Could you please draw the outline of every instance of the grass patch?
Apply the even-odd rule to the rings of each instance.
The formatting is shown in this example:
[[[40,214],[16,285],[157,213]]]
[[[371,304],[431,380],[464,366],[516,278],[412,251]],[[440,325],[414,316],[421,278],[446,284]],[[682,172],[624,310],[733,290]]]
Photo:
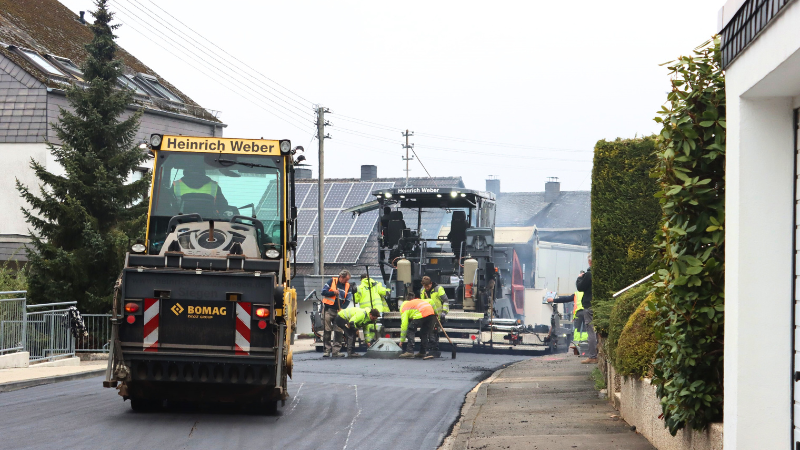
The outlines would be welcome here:
[[[590,376],[594,381],[595,387],[598,391],[606,388],[606,382],[605,378],[603,374],[599,368],[595,367],[592,372]]]

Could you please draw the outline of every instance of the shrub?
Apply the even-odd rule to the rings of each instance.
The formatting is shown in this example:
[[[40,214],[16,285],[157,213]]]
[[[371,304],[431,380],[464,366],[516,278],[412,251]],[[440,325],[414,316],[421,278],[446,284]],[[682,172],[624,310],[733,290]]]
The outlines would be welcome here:
[[[603,303],[613,302],[612,294],[649,274],[648,268],[654,261],[653,245],[662,211],[657,200],[654,196],[659,187],[657,182],[649,176],[655,165],[655,139],[651,136],[645,138],[609,141],[598,141],[595,148],[591,192],[591,238],[593,250],[592,287],[595,328],[603,337],[608,334],[608,320],[611,309]]]
[[[604,342],[604,350],[607,358],[616,369],[619,369],[617,362],[617,351],[619,338],[624,328],[630,317],[647,296],[647,293],[650,286],[648,282],[627,291],[619,296],[614,303],[610,313],[607,338]]]
[[[620,375],[643,377],[647,375],[652,368],[658,342],[655,336],[655,323],[658,315],[653,311],[649,311],[645,308],[655,300],[655,295],[651,293],[640,304],[629,318],[620,335],[616,349],[615,367]]]
[[[722,417],[723,385],[724,275],[725,167],[725,119],[726,107],[724,74],[722,69],[719,37],[694,50],[694,55],[681,57],[670,65],[671,91],[657,121],[663,125],[658,141],[658,165],[656,173],[660,186],[659,196],[663,212],[663,220],[659,238],[659,266],[655,283],[660,292],[653,307],[658,316],[656,333],[659,339],[654,366],[654,382],[660,397],[666,425],[673,435],[686,426],[700,430]]]
[[[5,261],[0,267],[0,291],[18,291],[27,290],[27,278],[26,270],[27,266],[24,265],[18,268],[13,267],[13,264],[9,261]]]

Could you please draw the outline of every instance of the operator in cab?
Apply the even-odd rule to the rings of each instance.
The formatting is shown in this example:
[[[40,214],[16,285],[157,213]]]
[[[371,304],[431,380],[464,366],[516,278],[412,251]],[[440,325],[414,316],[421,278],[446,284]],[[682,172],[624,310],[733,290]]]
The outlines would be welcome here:
[[[172,189],[174,195],[180,206],[184,205],[188,200],[203,201],[207,201],[212,200],[214,208],[218,211],[222,211],[228,208],[228,203],[218,183],[206,175],[205,169],[196,167],[187,167],[183,169],[183,177],[173,182]]]

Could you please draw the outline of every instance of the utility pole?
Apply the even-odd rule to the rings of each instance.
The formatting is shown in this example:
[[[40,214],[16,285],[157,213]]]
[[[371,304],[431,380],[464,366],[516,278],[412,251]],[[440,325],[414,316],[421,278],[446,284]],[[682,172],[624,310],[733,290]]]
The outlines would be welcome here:
[[[319,167],[318,172],[318,245],[317,265],[318,269],[317,275],[324,275],[324,140],[332,137],[325,134],[324,127],[331,124],[325,121],[324,116],[325,112],[330,113],[330,109],[320,106],[316,109],[317,115],[317,136],[319,145],[318,150]]]
[[[405,185],[407,188],[409,181],[409,174],[410,170],[409,166],[409,162],[415,158],[413,156],[409,157],[409,149],[413,149],[414,144],[409,144],[409,136],[413,136],[415,132],[411,132],[407,129],[404,133],[400,133],[406,138],[403,147],[406,151],[406,155],[403,159],[406,163],[406,181]]]

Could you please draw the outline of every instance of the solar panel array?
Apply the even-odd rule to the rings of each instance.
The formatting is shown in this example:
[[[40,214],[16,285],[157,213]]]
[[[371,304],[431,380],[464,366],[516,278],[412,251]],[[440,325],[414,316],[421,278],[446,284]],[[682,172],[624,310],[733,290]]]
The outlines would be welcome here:
[[[325,184],[324,207],[324,257],[326,263],[352,264],[356,263],[377,221],[379,215],[378,211],[370,211],[354,218],[351,214],[344,214],[344,210],[374,199],[371,194],[375,190],[392,188],[395,182],[336,182]],[[296,203],[298,207],[298,249],[296,255],[297,263],[313,263],[315,257],[313,247],[314,238],[318,233],[318,188],[316,183],[296,183]]]

